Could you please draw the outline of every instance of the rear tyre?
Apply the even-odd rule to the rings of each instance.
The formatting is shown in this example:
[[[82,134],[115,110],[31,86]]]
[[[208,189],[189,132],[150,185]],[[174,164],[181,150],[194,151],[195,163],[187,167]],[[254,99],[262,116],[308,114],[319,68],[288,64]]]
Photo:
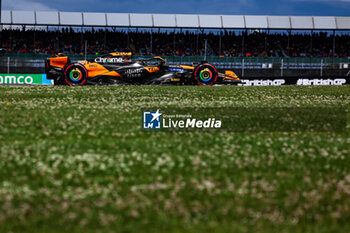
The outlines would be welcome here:
[[[195,68],[193,75],[198,85],[205,86],[210,86],[214,85],[218,78],[218,72],[216,68],[212,65],[207,63],[199,65]]]
[[[67,66],[64,73],[64,81],[70,86],[81,86],[85,84],[87,80],[87,72],[86,68],[82,65],[78,64],[72,64],[68,66]]]

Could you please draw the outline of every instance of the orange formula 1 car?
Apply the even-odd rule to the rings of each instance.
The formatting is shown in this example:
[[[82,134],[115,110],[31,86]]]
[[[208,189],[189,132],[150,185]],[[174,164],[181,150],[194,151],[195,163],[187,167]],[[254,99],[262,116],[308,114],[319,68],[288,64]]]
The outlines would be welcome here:
[[[200,64],[190,66],[186,65],[169,65],[162,57],[154,57],[150,59],[145,59],[131,60],[132,53],[119,52],[112,53],[90,60],[79,61],[73,64],[67,56],[59,55],[52,58],[48,58],[46,62],[46,70],[47,78],[53,80],[55,85],[68,85],[72,86],[85,85],[97,85],[126,84],[159,85],[164,84],[197,85],[210,86],[216,84],[236,84],[241,81],[233,71],[225,71],[225,73],[219,73],[215,67],[207,62],[203,62]]]

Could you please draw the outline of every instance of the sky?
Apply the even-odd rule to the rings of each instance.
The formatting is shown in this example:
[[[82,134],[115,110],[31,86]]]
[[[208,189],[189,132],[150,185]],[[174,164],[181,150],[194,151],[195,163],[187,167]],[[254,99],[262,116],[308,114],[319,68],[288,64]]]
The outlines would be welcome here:
[[[125,13],[151,13],[182,14],[231,14],[235,15],[239,14],[244,15],[296,15],[319,16],[350,16],[350,0],[2,0],[3,10],[26,10],[49,11],[64,11],[87,12],[102,12]]]

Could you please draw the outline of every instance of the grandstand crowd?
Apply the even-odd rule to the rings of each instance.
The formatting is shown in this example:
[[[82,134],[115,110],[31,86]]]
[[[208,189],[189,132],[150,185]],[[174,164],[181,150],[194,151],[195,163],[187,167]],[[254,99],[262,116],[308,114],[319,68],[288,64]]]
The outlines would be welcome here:
[[[103,30],[94,30],[79,32],[66,28],[58,31],[11,29],[13,30],[5,29],[1,31],[1,48],[3,53],[11,53],[50,54],[61,52],[68,54],[85,54],[85,46],[88,54],[94,54],[98,55],[114,51],[130,51],[137,55],[147,55],[194,56],[203,55],[205,50],[208,56],[242,57],[350,57],[350,34],[337,35],[334,37],[332,33],[322,32],[310,34],[304,33],[285,33],[254,31],[230,31],[214,32],[192,31],[156,31],[158,32],[147,30],[139,31],[135,30],[131,31]]]

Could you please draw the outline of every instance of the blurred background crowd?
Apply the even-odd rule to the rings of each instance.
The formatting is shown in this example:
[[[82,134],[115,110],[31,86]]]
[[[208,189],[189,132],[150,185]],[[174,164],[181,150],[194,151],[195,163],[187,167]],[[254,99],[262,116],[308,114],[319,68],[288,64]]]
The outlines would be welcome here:
[[[350,34],[335,34],[324,32],[310,33],[302,32],[295,32],[291,33],[285,32],[241,31],[201,31],[197,30],[189,31],[165,31],[135,30],[131,31],[125,30],[93,30],[77,31],[70,28],[62,28],[64,29],[51,31],[45,30],[4,29],[1,33],[1,46],[2,53],[10,53],[51,54],[61,52],[68,54],[83,54],[85,53],[98,55],[114,51],[130,51],[137,55],[199,56],[204,54],[205,50],[207,56],[240,57],[340,57],[345,58],[350,56]]]

